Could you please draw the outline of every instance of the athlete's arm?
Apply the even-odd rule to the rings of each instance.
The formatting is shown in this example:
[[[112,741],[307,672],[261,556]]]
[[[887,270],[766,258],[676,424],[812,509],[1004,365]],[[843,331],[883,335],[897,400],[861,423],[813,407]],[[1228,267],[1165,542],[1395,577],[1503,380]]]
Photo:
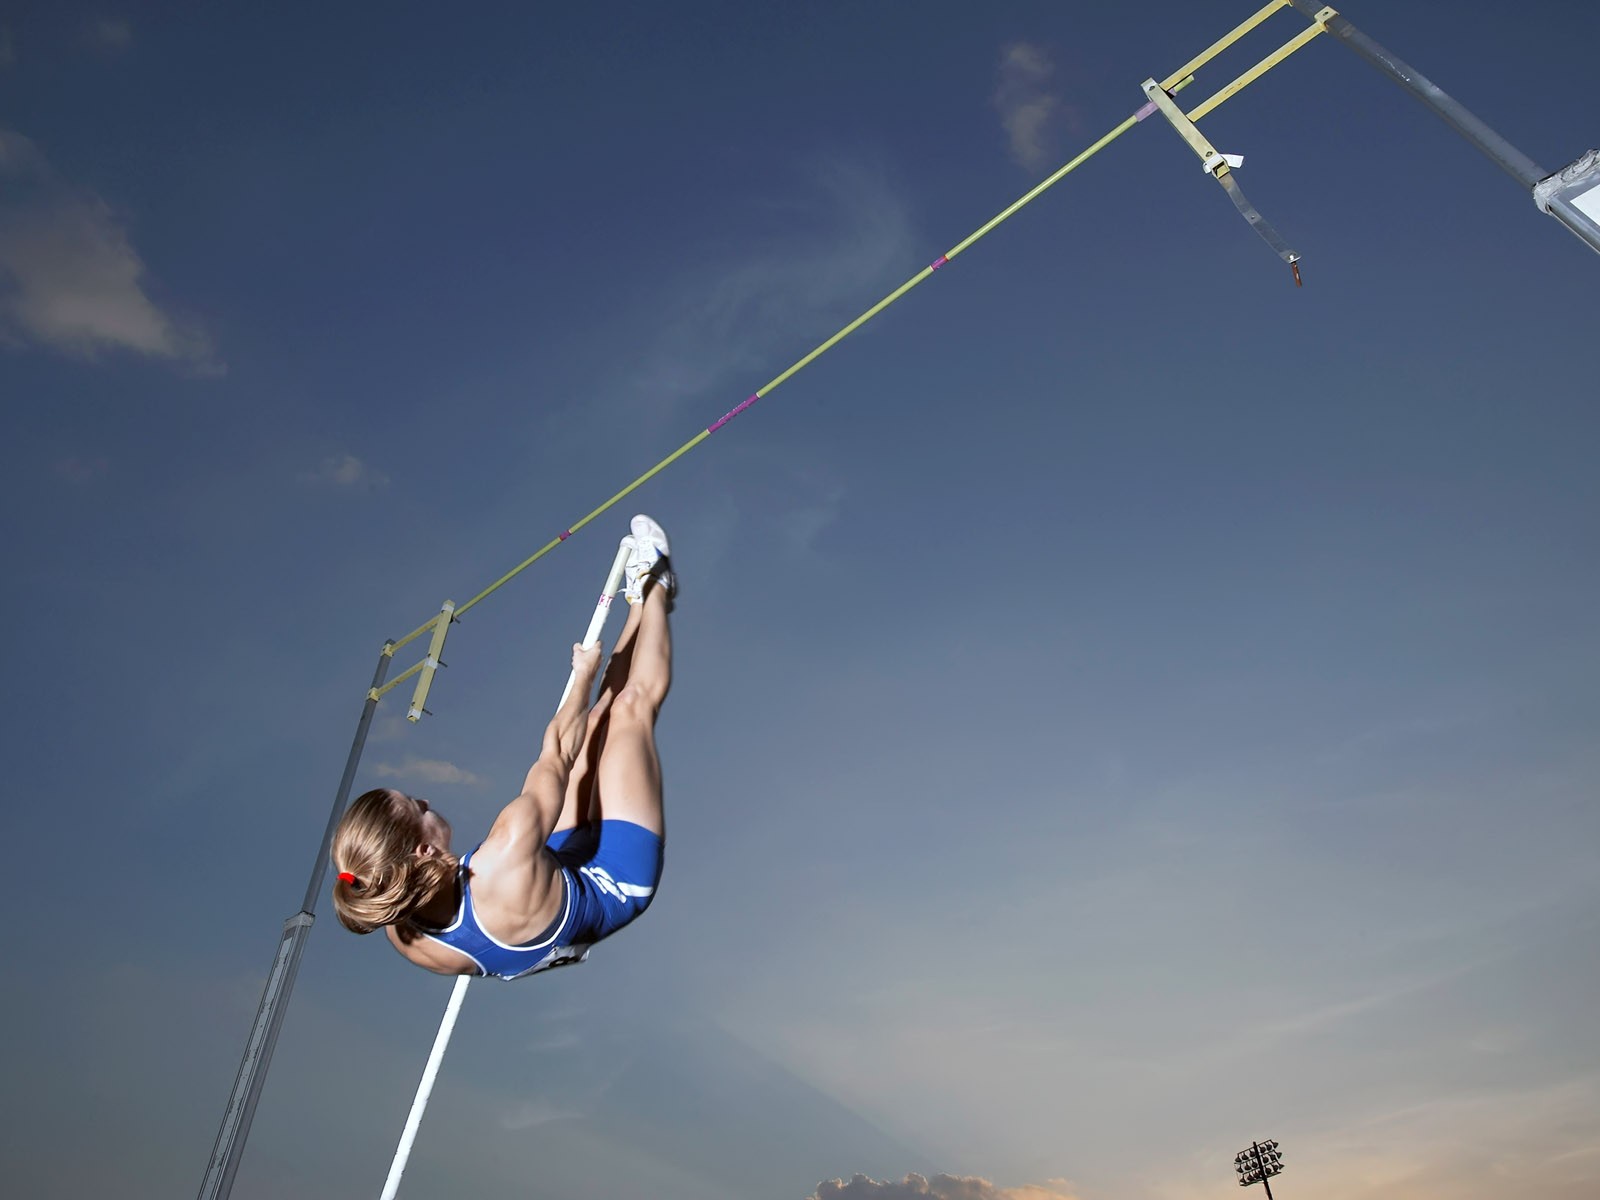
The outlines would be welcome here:
[[[539,758],[529,770],[520,794],[499,814],[484,844],[484,849],[507,847],[525,840],[532,846],[542,846],[558,820],[569,774],[581,748],[586,731],[588,709],[600,661],[599,645],[585,649],[575,644],[572,657],[573,685],[567,697],[545,730]]]

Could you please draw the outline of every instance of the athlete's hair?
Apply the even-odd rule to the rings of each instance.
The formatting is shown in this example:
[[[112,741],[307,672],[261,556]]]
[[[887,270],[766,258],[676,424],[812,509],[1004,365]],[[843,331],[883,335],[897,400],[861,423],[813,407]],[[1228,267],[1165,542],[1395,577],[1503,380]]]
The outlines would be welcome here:
[[[354,879],[338,878],[333,887],[334,909],[343,926],[361,935],[392,924],[405,941],[413,931],[409,920],[415,909],[457,874],[459,858],[443,850],[422,858],[415,853],[422,834],[418,811],[402,794],[386,788],[365,792],[347,809],[335,833],[331,856],[337,871]]]

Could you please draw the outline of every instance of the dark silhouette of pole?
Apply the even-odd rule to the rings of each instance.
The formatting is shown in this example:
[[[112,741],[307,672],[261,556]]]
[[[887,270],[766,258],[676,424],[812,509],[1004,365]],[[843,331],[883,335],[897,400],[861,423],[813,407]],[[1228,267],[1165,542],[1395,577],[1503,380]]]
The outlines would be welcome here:
[[[1268,1176],[1264,1170],[1262,1164],[1259,1144],[1253,1142],[1252,1147],[1257,1169],[1262,1172],[1261,1181],[1265,1191],[1266,1200],[1273,1200]]]
[[[392,659],[393,643],[385,643],[363,709],[301,909],[286,920],[199,1193],[199,1200],[225,1200],[230,1195],[308,936],[315,919],[315,905],[325,875],[333,833],[344,812],[378,701],[377,691],[383,683]]]

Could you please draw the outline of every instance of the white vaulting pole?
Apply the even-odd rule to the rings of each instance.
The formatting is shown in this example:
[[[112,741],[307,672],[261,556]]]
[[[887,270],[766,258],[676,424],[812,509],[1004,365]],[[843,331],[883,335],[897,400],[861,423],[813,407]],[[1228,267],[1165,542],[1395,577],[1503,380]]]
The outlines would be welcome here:
[[[394,1200],[417,1132],[464,999],[471,976],[463,975],[457,978],[442,1018],[417,1091],[381,1194],[381,1200]]]
[[[441,1064],[472,977],[464,975],[457,978],[438,1030],[379,1200],[394,1200]],[[581,644],[587,647],[596,644],[607,619],[614,594],[620,587],[629,547],[625,541],[619,548]],[[574,686],[576,677],[574,672],[569,675],[560,703],[564,704]]]
[[[586,647],[592,646],[597,642],[606,622],[614,595],[622,588],[623,571],[631,548],[625,539],[619,546],[604,587],[600,595],[581,644]],[[570,673],[558,706],[565,703],[575,683],[575,673]]]

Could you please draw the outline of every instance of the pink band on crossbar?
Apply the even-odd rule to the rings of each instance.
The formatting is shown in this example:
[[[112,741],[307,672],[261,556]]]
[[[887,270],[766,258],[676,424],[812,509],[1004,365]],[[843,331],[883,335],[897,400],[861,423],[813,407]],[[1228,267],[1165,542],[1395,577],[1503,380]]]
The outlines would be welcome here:
[[[707,433],[714,433],[724,425],[743,412],[761,398],[758,392],[753,394],[707,428]]]
[[[1137,111],[1134,115],[1136,120],[1141,122],[1145,119],[1154,114],[1158,109],[1157,105],[1153,100]]]
[[[947,264],[949,260],[947,256],[942,255],[931,264],[929,269],[935,271]]]
[[[563,542],[573,535],[570,529],[559,534],[557,540]]]

